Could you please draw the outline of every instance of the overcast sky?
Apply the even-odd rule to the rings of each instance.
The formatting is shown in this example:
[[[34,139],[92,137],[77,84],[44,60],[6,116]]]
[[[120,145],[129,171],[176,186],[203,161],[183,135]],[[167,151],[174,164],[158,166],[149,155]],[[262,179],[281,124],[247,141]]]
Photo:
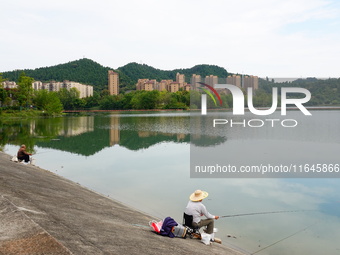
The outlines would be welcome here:
[[[2,2],[0,9],[0,72],[18,69],[29,69],[60,64],[86,57],[111,68],[117,68],[131,62],[143,63],[164,70],[170,70],[178,68],[189,68],[197,64],[212,64],[222,66],[231,72],[273,77],[340,77],[340,0],[334,0],[204,0],[99,0],[93,1],[81,0],[12,0]]]

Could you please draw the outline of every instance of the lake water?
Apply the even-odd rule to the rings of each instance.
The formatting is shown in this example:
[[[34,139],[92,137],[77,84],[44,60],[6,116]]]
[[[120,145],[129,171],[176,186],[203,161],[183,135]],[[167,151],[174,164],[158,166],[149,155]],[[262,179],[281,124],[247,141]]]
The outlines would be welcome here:
[[[29,151],[33,151],[38,166],[56,173],[91,189],[152,215],[158,220],[170,216],[181,223],[183,211],[187,203],[189,195],[196,189],[209,191],[209,197],[203,201],[210,212],[222,216],[237,214],[278,211],[294,211],[289,212],[222,218],[215,222],[219,231],[216,235],[221,238],[224,244],[236,246],[252,254],[331,254],[340,254],[340,178],[190,178],[190,114],[185,112],[153,112],[123,113],[117,112],[110,114],[95,114],[87,116],[71,116],[59,118],[24,120],[0,121],[2,151],[12,155],[16,154],[19,145],[25,143]],[[193,137],[194,146],[201,148],[208,142],[207,150],[221,146],[231,147],[240,152],[245,145],[250,144],[262,146],[269,145],[266,151],[255,151],[256,157],[277,160],[275,150],[287,150],[291,157],[297,154],[314,162],[316,158],[340,162],[337,155],[340,150],[340,111],[328,111],[312,111],[313,119],[301,121],[304,128],[274,130],[266,128],[254,130],[248,128],[218,129],[215,134],[208,133]],[[282,149],[277,148],[277,144],[283,144]],[[301,115],[293,115],[300,121]],[[304,149],[308,150],[308,154],[301,153]],[[148,222],[137,222],[148,226]]]

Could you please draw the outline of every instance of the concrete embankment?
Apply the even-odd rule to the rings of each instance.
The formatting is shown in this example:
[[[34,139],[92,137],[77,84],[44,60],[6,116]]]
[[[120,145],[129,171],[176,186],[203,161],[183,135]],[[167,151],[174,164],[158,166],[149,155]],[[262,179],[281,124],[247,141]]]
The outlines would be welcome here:
[[[208,247],[196,239],[169,238],[155,234],[148,226],[148,222],[154,218],[111,199],[85,188],[53,173],[35,166],[12,162],[9,155],[0,152],[0,254],[12,255],[53,254],[61,255],[66,254],[169,254],[238,254],[242,254],[231,248],[214,243]]]

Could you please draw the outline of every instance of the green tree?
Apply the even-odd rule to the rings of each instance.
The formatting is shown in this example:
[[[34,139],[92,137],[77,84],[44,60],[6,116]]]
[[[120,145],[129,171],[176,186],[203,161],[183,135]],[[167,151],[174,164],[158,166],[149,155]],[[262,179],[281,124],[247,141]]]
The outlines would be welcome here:
[[[100,109],[104,110],[108,110],[113,109],[114,104],[114,100],[113,96],[107,95],[103,97],[102,98],[99,102],[99,105]]]
[[[53,92],[52,92],[48,94],[49,101],[48,103],[45,107],[45,109],[48,114],[48,115],[52,115],[61,114],[63,110],[63,106],[60,100],[57,95]]]
[[[165,107],[166,105],[170,104],[171,100],[171,93],[167,91],[161,91],[159,96],[159,100],[158,104],[161,106]]]
[[[1,88],[0,89],[0,100],[1,104],[0,102],[0,108],[3,104],[4,106],[4,103],[7,97],[7,93],[5,89]]]
[[[84,98],[76,98],[73,103],[74,109],[84,109],[86,105],[86,102]]]
[[[5,79],[3,79],[1,72],[0,75],[0,107],[4,105],[5,102],[7,97],[7,93],[5,89],[3,87],[3,81],[4,83]]]
[[[230,106],[229,107],[228,102],[227,95],[225,94],[221,94],[220,97],[221,95],[221,99],[223,103],[222,106],[224,108],[229,108]]]
[[[110,93],[108,89],[105,89],[101,91],[100,96],[103,97],[109,95],[110,95]]]
[[[0,73],[0,88],[3,88],[3,82],[6,80],[2,77],[2,73]]]
[[[57,94],[65,110],[72,110],[76,108],[77,106],[77,99],[79,99],[80,92],[75,88],[71,88],[70,90],[67,90],[65,87],[57,92]]]
[[[84,98],[85,103],[85,107],[88,108],[90,108],[95,107],[99,105],[100,97],[99,93],[95,91],[94,92],[93,96],[88,97]]]
[[[201,94],[197,91],[194,90],[190,91],[190,108],[193,109],[197,109],[201,107]]]
[[[259,89],[254,93],[252,101],[253,101],[253,106],[256,107],[268,107],[272,105],[272,94],[269,94],[264,91],[265,90]]]
[[[32,102],[31,102],[33,94],[33,89],[32,84],[34,80],[33,78],[26,76],[24,72],[23,71],[20,75],[18,82],[18,90],[16,94],[16,97],[20,106],[24,106],[29,107],[29,104],[30,106]]]
[[[63,106],[56,92],[49,92],[45,90],[37,90],[39,91],[35,91],[35,96],[33,101],[35,106],[40,110],[46,111],[48,115],[52,115],[59,114],[63,111]]]
[[[123,96],[122,101],[123,109],[132,109],[132,106],[131,101],[133,97],[135,92],[132,92],[124,94],[124,98]]]
[[[1,108],[4,103],[5,99],[6,99],[7,95],[6,91],[3,88],[3,84],[2,84],[4,80],[2,77],[2,75],[0,72],[0,114],[2,113],[2,109]]]
[[[156,90],[152,90],[154,91],[140,91],[134,94],[133,98],[131,100],[131,104],[134,110],[135,109],[153,109],[157,108],[158,105],[156,104],[159,102],[160,92]]]

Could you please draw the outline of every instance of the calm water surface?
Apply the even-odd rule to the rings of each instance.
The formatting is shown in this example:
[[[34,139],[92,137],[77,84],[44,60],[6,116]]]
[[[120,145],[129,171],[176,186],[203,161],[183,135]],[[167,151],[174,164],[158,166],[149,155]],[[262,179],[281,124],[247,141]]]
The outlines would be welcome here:
[[[216,221],[217,235],[226,244],[234,245],[250,253],[261,254],[340,254],[340,196],[340,179],[300,178],[279,179],[241,178],[190,178],[190,113],[160,113],[140,113],[132,114],[118,113],[107,115],[73,116],[52,119],[16,120],[9,122],[0,122],[2,150],[9,154],[15,154],[20,144],[25,143],[30,151],[34,151],[37,165],[81,184],[82,185],[148,213],[159,219],[170,216],[181,223],[183,211],[187,203],[189,195],[198,188],[208,191],[210,195],[204,202],[211,213],[218,215],[228,215],[245,213],[288,210],[304,210],[297,212],[223,218]],[[309,148],[317,146],[315,155],[331,155],[333,161],[340,149],[339,129],[340,111],[313,111],[313,117],[319,121],[307,124],[312,125],[308,132],[295,132],[291,129],[288,134],[281,136],[270,130],[259,130],[253,131],[238,129],[230,130],[215,134],[205,134],[193,140],[196,146],[203,144],[208,140],[211,146],[220,146],[228,144],[235,149],[251,142],[267,142],[269,146],[281,142],[296,143],[303,147]],[[265,152],[274,155],[273,148]],[[147,221],[137,223],[147,225]]]

